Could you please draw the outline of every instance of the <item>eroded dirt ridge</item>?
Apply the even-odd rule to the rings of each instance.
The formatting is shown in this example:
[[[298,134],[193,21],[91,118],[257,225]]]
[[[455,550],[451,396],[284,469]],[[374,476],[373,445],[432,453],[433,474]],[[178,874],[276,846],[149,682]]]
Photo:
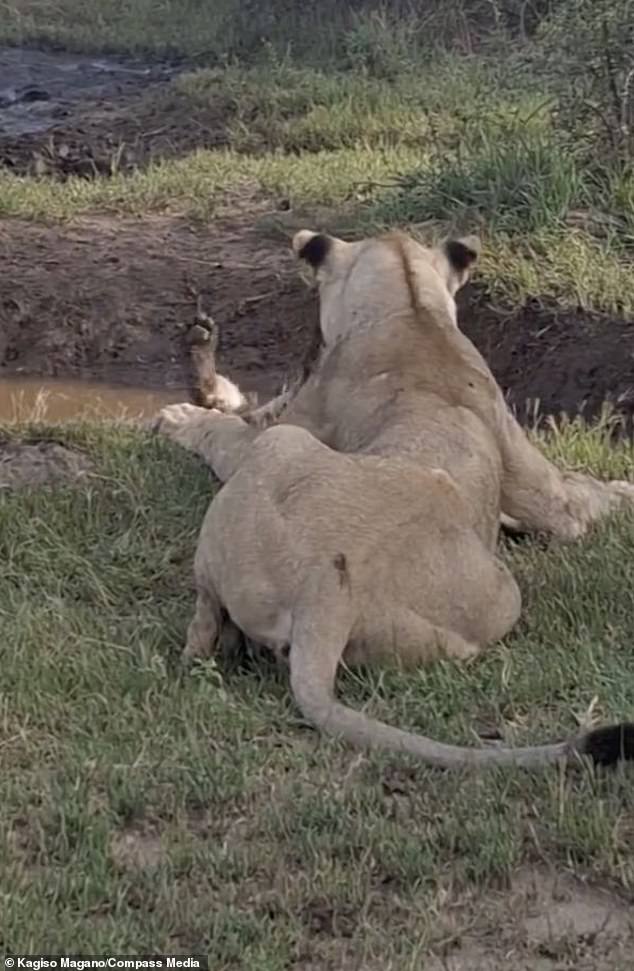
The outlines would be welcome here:
[[[44,227],[15,220],[0,223],[0,376],[81,377],[164,391],[189,386],[189,349],[185,337],[193,321],[199,296],[220,327],[219,367],[247,390],[270,396],[300,366],[312,337],[318,313],[316,298],[301,279],[285,239],[266,239],[257,228],[258,205],[254,202],[253,213],[194,227],[177,218],[157,216],[131,220],[104,217],[77,220],[69,226]],[[477,286],[462,296],[460,324],[485,356],[521,418],[532,417],[530,401],[538,397],[543,414],[597,415],[607,397],[631,420],[634,415],[634,329],[630,321],[575,312],[552,305],[519,307],[512,315],[500,316]]]

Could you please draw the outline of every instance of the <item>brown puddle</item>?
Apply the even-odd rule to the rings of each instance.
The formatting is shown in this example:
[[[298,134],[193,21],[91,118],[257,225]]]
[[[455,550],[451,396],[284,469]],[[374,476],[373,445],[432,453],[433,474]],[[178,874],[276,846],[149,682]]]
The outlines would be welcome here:
[[[184,388],[171,388],[167,390],[155,390],[117,386],[82,380],[6,377],[0,379],[0,422],[10,422],[16,420],[44,420],[55,423],[82,418],[112,419],[127,418],[152,418],[164,405],[192,400],[189,391]]]

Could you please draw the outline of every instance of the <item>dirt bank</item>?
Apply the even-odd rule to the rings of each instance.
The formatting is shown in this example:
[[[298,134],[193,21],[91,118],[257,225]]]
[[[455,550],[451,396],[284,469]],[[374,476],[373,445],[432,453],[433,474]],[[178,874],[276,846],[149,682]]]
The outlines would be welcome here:
[[[461,298],[461,326],[486,358],[521,419],[532,418],[536,401],[542,415],[577,414],[593,417],[599,413],[604,402],[609,401],[631,420],[634,415],[634,321],[562,307],[552,300],[531,301],[507,313],[493,308],[485,293],[475,287]]]
[[[84,377],[149,388],[181,387],[188,382],[188,350],[183,337],[193,318],[198,293],[221,326],[220,366],[247,389],[266,395],[273,392],[304,356],[317,313],[316,299],[301,281],[286,243],[264,238],[254,227],[253,217],[241,217],[195,228],[178,219],[163,217],[124,220],[107,218],[82,219],[67,227],[44,227],[19,221],[5,221],[0,228],[0,250],[3,268],[0,280],[0,374]],[[634,325],[629,321],[571,312],[554,306],[527,305],[506,316],[495,310],[476,286],[461,298],[461,324],[488,360],[511,401],[523,412],[527,399],[539,398],[543,412],[596,415],[605,399],[610,398],[630,417],[634,416]]]
[[[76,221],[72,226],[52,228],[8,220],[0,225],[0,251],[4,268],[0,280],[0,374],[90,377],[111,382],[154,388],[182,387],[188,380],[189,350],[183,336],[193,321],[198,294],[202,295],[205,309],[214,315],[221,326],[220,362],[247,389],[264,394],[273,393],[305,352],[318,307],[298,275],[287,245],[263,240],[253,229],[252,220],[195,228],[179,220],[153,216],[140,220],[96,219]]]

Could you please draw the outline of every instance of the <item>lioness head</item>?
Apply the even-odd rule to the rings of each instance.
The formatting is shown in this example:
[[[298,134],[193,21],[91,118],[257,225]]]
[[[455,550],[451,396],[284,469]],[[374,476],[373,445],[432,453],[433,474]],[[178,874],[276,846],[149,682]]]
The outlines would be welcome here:
[[[433,248],[426,247],[405,234],[395,233],[354,242],[347,242],[336,237],[301,229],[293,238],[292,247],[296,256],[311,268],[318,284],[320,297],[321,328],[325,343],[330,344],[346,333],[411,310],[413,306],[421,306],[456,326],[455,294],[467,281],[480,252],[480,241],[474,236],[448,240]]]

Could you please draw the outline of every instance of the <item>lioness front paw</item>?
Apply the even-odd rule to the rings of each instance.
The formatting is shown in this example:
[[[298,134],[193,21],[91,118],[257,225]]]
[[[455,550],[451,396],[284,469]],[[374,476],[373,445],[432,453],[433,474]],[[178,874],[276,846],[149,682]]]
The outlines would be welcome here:
[[[154,431],[186,447],[189,443],[191,427],[199,419],[209,415],[211,410],[185,402],[167,406],[160,410],[154,424]]]

